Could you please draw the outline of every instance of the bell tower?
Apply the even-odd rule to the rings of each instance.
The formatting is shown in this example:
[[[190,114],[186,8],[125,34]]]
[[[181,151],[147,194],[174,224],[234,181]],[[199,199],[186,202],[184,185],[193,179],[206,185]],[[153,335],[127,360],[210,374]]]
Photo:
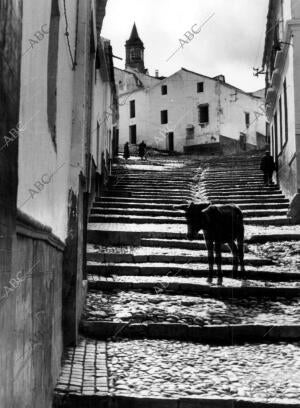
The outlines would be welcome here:
[[[144,45],[139,36],[137,31],[136,24],[134,23],[130,37],[126,42],[125,46],[126,50],[126,60],[125,69],[130,68],[139,72],[143,73],[147,72],[144,65]]]

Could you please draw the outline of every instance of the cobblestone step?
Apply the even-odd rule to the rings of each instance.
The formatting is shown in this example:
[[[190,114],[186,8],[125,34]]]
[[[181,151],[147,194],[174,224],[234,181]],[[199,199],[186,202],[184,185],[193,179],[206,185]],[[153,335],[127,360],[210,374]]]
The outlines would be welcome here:
[[[198,180],[204,183],[219,184],[226,182],[230,185],[232,183],[239,183],[244,182],[247,184],[263,184],[263,176],[262,174],[258,175],[249,174],[248,176],[245,175],[241,176],[239,175],[237,176],[233,174],[231,175],[225,174],[217,176],[211,176],[206,173],[201,173],[203,174],[198,175]],[[275,182],[272,186],[276,186]]]
[[[146,186],[153,187],[160,186],[177,187],[177,188],[182,186],[186,187],[187,186],[192,186],[193,184],[192,179],[191,181],[183,180],[168,180],[161,178],[152,178],[150,179],[142,179],[130,180],[120,179],[116,181],[117,184],[121,186],[133,186],[131,187],[140,186]]]
[[[250,179],[246,176],[243,180],[239,180],[235,178],[231,178],[213,179],[215,178],[209,179],[203,176],[201,176],[199,180],[202,184],[207,185],[215,186],[224,185],[224,184],[229,186],[242,185],[252,186],[258,185],[260,186],[264,185],[263,182],[263,178],[257,178]],[[273,187],[278,187],[278,186],[274,184]]]
[[[254,202],[264,202],[268,201],[277,202],[286,202],[284,195],[279,193],[270,195],[260,194],[242,194],[238,193],[236,194],[232,193],[221,195],[214,193],[208,193],[207,192],[206,197],[213,201],[217,202],[226,200],[234,203],[237,202],[241,202],[241,200],[246,200]]]
[[[267,190],[263,188],[259,189],[252,190],[250,189],[232,189],[228,190],[210,189],[206,188],[205,191],[206,189],[207,196],[213,196],[218,195],[218,197],[229,196],[248,196],[252,197],[253,196],[272,196],[274,199],[278,197],[283,197],[283,194],[279,191],[281,190]]]
[[[141,241],[141,245],[145,247],[149,247],[172,248],[186,249],[195,250],[206,250],[206,245],[204,240],[201,241],[197,240],[193,241],[187,240],[168,239],[142,238]],[[229,246],[225,245],[223,246],[222,247],[222,251],[225,252],[230,252]]]
[[[271,216],[273,217],[255,217],[248,219],[244,219],[244,223],[246,224],[253,225],[272,225],[281,226],[292,225],[292,223],[291,219],[285,216],[286,217],[275,216]]]
[[[136,263],[102,263],[89,261],[87,264],[87,272],[92,275],[109,276],[115,275],[122,276],[166,276],[164,275],[195,277],[208,277],[208,264],[176,263],[150,262]],[[261,268],[248,265],[245,274],[246,278],[251,280],[272,281],[293,281],[299,279],[299,273],[274,271],[271,267],[267,268]],[[228,264],[224,264],[222,267],[223,275],[230,278],[240,278],[240,273],[232,273],[232,266]]]
[[[226,203],[233,203],[233,202],[239,205],[242,204],[252,204],[259,205],[263,204],[267,205],[272,204],[276,205],[277,204],[283,204],[289,205],[289,200],[287,199],[283,196],[275,199],[271,196],[272,197],[268,196],[263,197],[263,200],[261,197],[253,198],[243,198],[245,197],[239,198],[232,198],[224,197],[220,198],[217,195],[212,198],[212,202],[221,204]]]
[[[162,197],[169,196],[190,196],[190,198],[192,193],[190,189],[185,191],[177,190],[173,190],[167,191],[164,189],[160,191],[154,189],[148,192],[141,191],[129,189],[127,191],[126,189],[122,190],[118,188],[114,189],[114,187],[107,192],[104,196],[108,194],[114,196],[115,193],[118,197],[118,195],[125,194],[129,194],[129,196],[140,196],[141,198],[145,197],[154,196]]]
[[[152,202],[153,198],[166,199],[172,200],[173,199],[190,200],[194,199],[192,193],[185,193],[185,194],[180,192],[176,193],[170,193],[166,192],[162,193],[156,192],[151,192],[147,193],[143,192],[134,192],[128,191],[110,190],[109,192],[105,192],[103,193],[103,197],[126,197],[143,198],[147,199],[147,200]]]
[[[225,342],[229,344],[233,344],[232,332],[236,330],[235,341],[257,341],[263,338],[270,340],[267,336],[268,332],[276,328],[272,334],[272,341],[300,339],[300,322],[299,318],[300,304],[300,297],[291,297],[291,293],[299,293],[299,289],[283,288],[257,288],[258,295],[242,297],[240,292],[236,298],[234,294],[240,291],[246,293],[246,288],[233,287],[233,294],[229,294],[230,287],[226,287],[223,291],[218,293],[218,297],[200,293],[196,295],[161,293],[153,293],[145,291],[120,290],[108,291],[93,290],[89,292],[83,315],[83,333],[88,336],[93,336],[93,329],[97,338],[103,336],[107,338],[113,335],[113,331],[125,325],[129,329],[117,335],[123,337],[138,336],[144,338],[168,338],[195,341]],[[201,329],[215,326],[219,327],[218,340],[214,337],[209,339]],[[278,330],[279,326],[286,328],[289,324],[293,329],[285,332]],[[252,325],[252,335],[249,336],[249,329]],[[152,331],[150,325],[155,324]],[[282,297],[286,292],[288,297]],[[229,331],[228,326],[234,326]],[[225,336],[219,336],[221,331]],[[270,297],[265,295],[270,292]],[[150,327],[150,332],[146,333]],[[192,332],[195,336],[191,336]]]
[[[118,222],[128,224],[161,224],[186,225],[186,222],[184,218],[174,217],[160,217],[156,216],[150,217],[145,216],[117,215],[109,214],[111,215],[93,215],[89,217],[89,222],[94,223],[98,223],[102,224],[109,223],[109,224]],[[265,216],[257,217],[257,215],[250,218],[245,218],[244,221],[245,224],[259,225],[291,225],[291,220],[284,216]]]
[[[198,249],[197,250],[187,249],[168,248],[150,247],[142,247],[142,246],[133,248],[131,247],[101,247],[101,248],[89,245],[87,252],[87,260],[92,262],[115,263],[141,263],[145,262],[152,263],[187,263],[192,264],[207,263],[208,261],[207,251]],[[272,265],[275,263],[272,260],[255,256],[251,254],[245,254],[245,265],[262,266]],[[222,260],[223,264],[232,264],[232,254],[227,252],[223,255]]]
[[[157,216],[151,216],[125,215],[115,215],[111,213],[108,215],[91,215],[89,218],[89,222],[94,223],[115,223],[117,222],[122,223],[145,224],[187,224],[184,218],[181,219],[177,217]]]
[[[149,200],[149,197],[145,198],[137,197],[120,197],[116,196],[111,196],[97,197],[95,200],[95,204],[100,203],[104,201],[107,202],[113,202],[111,203],[119,202],[128,203],[128,206],[130,202],[140,203],[147,203],[170,204],[168,205],[181,204],[182,202],[182,198],[170,198],[172,197],[164,198],[154,197]]]
[[[97,244],[101,241],[107,245],[130,245],[139,246],[142,238],[153,238],[176,239],[186,239],[186,226],[178,224],[148,224],[144,225],[140,224],[120,223],[89,223],[88,228],[87,237],[88,243]],[[199,239],[203,239],[203,235],[199,233]]]
[[[216,325],[198,326],[193,324],[177,323],[123,323],[103,321],[93,321],[81,320],[80,331],[82,335],[100,340],[108,340],[116,337],[120,338],[122,337],[136,339],[158,339],[190,341],[207,344],[228,345],[234,345],[246,343],[255,343],[265,341],[272,341],[272,343],[287,341],[300,341],[300,325],[293,325],[289,322],[285,325],[276,324],[272,325],[268,324],[256,324]]]
[[[159,276],[152,275],[148,276],[112,275],[107,277],[98,275],[89,274],[88,277],[89,288],[93,290],[112,291],[145,291],[158,294],[163,293],[179,295],[208,296],[216,298],[252,298],[281,296],[287,298],[300,297],[300,274],[297,272],[297,280],[276,281],[250,280],[243,281],[225,277],[222,286],[218,286],[215,280],[213,284],[208,284],[205,277],[184,277],[171,273]]]
[[[222,194],[227,194],[230,192],[235,193],[240,192],[242,195],[246,191],[250,193],[257,194],[269,194],[271,195],[280,193],[280,190],[278,188],[259,186],[260,187],[254,186],[255,187],[247,186],[243,185],[238,187],[222,185],[218,186],[212,186],[206,187],[204,186],[198,190],[206,191],[208,193],[214,193],[214,192]]]
[[[91,211],[91,215],[99,215],[97,216],[106,215],[115,215],[119,214],[123,216],[133,215],[136,216],[146,216],[171,217],[182,218],[185,222],[185,214],[183,211],[179,211],[160,209],[140,209],[133,206],[133,208],[116,208],[94,207]],[[247,210],[243,210],[244,217],[257,217],[285,215],[287,214],[287,209],[280,209],[277,208],[273,209],[261,209]],[[97,222],[97,217],[90,217],[90,222]]]
[[[135,224],[117,223],[113,224],[107,223],[90,223],[88,226],[88,242],[92,244],[98,244],[102,242],[106,245],[116,245],[125,246],[129,245],[137,246],[141,245],[142,239],[161,239],[173,241],[174,240],[186,240],[186,226],[178,224]],[[280,231],[273,225],[257,225],[245,224],[246,237],[246,241],[251,238],[251,243],[258,243],[270,241],[282,241],[297,240],[299,235],[298,230],[295,226],[289,225],[282,227]],[[198,235],[198,240],[203,240],[203,235],[200,231]],[[198,241],[189,241],[192,243]]]
[[[136,184],[131,186],[127,184],[122,185],[118,183],[118,185],[114,185],[113,184],[112,189],[116,188],[122,191],[128,191],[126,190],[134,191],[138,192],[145,189],[145,190],[149,190],[153,191],[162,192],[166,190],[175,192],[190,191],[191,191],[191,187],[190,187],[186,184],[181,186],[175,185],[160,185],[159,180],[157,183],[152,186],[150,185],[142,184],[140,185]]]
[[[125,202],[110,202],[102,200],[102,201],[94,203],[92,209],[99,209],[103,208],[108,209],[122,208],[127,209],[144,209],[163,210],[167,211],[168,210],[173,210],[175,204],[167,204],[153,203],[149,201],[144,203],[137,201],[133,200]],[[288,203],[279,203],[275,202],[275,203],[269,202],[271,203],[251,203],[247,204],[243,203],[239,204],[239,207],[243,210],[255,210],[284,209],[288,210]],[[196,200],[193,201],[197,202]],[[201,200],[198,201],[201,202]]]

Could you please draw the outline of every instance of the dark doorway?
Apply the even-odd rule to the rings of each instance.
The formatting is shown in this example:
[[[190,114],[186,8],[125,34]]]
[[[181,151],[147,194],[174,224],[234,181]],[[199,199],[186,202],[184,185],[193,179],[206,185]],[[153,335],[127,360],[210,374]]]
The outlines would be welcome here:
[[[173,152],[174,150],[174,133],[172,132],[168,132],[168,148],[169,152]]]
[[[246,151],[246,135],[244,133],[240,133],[240,148],[242,151]]]
[[[112,150],[112,156],[114,157],[118,156],[119,140],[119,130],[115,127],[113,127],[113,133]]]
[[[136,144],[136,125],[131,125],[129,128],[129,143],[132,144]]]

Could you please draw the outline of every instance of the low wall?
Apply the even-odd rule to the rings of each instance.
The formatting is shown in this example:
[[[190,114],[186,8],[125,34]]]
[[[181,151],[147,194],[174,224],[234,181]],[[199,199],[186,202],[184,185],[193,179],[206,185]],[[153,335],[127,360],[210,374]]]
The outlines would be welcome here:
[[[14,253],[13,270],[12,277],[2,291],[2,295],[6,297],[3,302],[12,301],[15,307],[8,310],[5,319],[13,322],[12,326],[14,330],[11,334],[11,340],[14,344],[13,373],[9,380],[12,385],[12,398],[9,405],[0,407],[7,408],[51,408],[53,396],[52,392],[59,374],[62,350],[62,266],[64,245],[52,234],[50,229],[40,224],[19,212],[17,222],[17,228],[16,247]]]

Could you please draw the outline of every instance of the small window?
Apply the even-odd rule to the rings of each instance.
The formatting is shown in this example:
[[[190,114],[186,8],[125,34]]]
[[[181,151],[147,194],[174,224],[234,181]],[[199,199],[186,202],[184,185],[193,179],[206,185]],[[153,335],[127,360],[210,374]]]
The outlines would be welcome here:
[[[136,144],[136,125],[133,125],[129,126],[129,143],[132,144]]]
[[[197,85],[197,93],[201,93],[204,92],[204,83],[202,82],[198,82]]]
[[[168,122],[168,112],[167,110],[163,110],[162,112],[161,110],[161,124],[167,124]]]
[[[194,139],[194,126],[192,126],[188,128],[186,130],[186,139]]]
[[[133,101],[130,101],[130,118],[135,118],[135,100],[131,100]]]
[[[209,122],[209,105],[207,104],[203,105],[199,105],[198,109],[199,111],[199,123],[202,124],[208,124]]]
[[[245,120],[246,128],[249,128],[250,124],[250,114],[246,112],[245,113]]]
[[[161,85],[161,94],[163,95],[167,95],[167,85],[163,85],[162,87]]]

